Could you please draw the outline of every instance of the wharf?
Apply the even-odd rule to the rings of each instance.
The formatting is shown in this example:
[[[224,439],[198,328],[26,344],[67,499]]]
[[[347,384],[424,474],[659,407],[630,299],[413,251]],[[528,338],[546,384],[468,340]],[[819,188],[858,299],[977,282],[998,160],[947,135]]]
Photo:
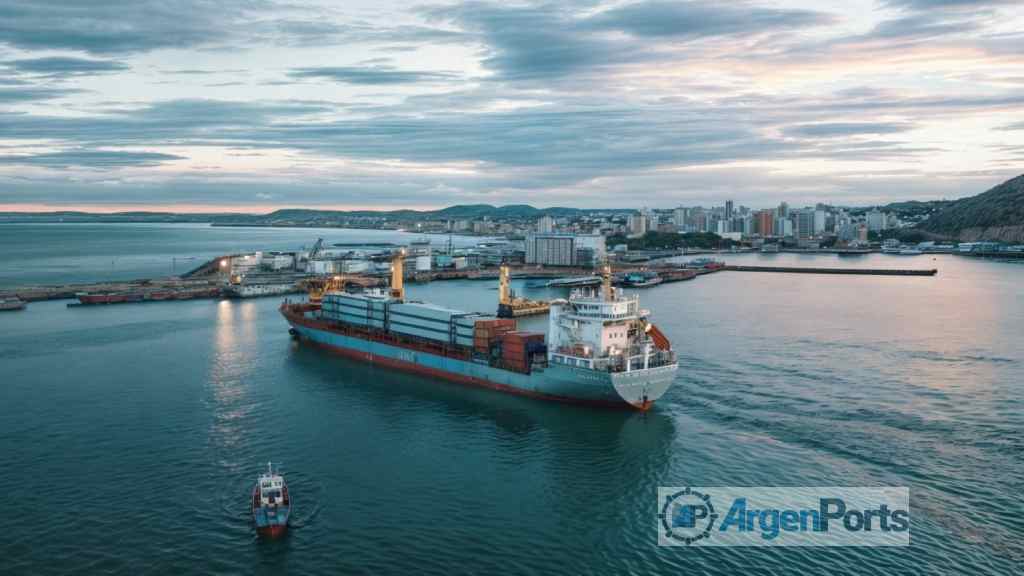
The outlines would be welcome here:
[[[803,267],[755,266],[746,266],[726,265],[721,269],[728,271],[751,272],[801,273],[810,274],[866,275],[909,276],[936,276],[938,269],[878,269],[856,268],[825,268]]]
[[[960,255],[968,256],[977,258],[992,259],[1003,259],[1007,260],[1014,259],[1024,259],[1024,251],[1013,251],[1005,250],[1003,251],[976,251],[957,253]]]
[[[72,299],[83,293],[98,294],[134,292],[165,291],[174,293],[185,292],[192,292],[216,287],[217,284],[209,281],[185,280],[174,278],[164,279],[102,282],[96,283],[32,286],[16,287],[0,291],[0,297],[16,297],[27,302],[50,300]]]

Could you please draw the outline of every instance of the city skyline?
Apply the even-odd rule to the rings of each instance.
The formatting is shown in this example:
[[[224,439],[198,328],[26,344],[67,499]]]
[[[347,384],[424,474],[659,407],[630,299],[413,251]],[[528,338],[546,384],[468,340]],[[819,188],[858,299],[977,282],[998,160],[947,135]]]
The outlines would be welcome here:
[[[334,209],[430,209],[476,203],[598,208],[746,205],[875,206],[895,201],[951,199],[977,194],[1019,173],[1024,153],[1024,33],[1024,7],[1002,0],[890,0],[879,2],[587,2],[552,4],[429,3],[410,8],[398,2],[304,4],[194,1],[178,5],[17,1],[0,8],[0,211],[83,211],[264,212],[291,207]]]

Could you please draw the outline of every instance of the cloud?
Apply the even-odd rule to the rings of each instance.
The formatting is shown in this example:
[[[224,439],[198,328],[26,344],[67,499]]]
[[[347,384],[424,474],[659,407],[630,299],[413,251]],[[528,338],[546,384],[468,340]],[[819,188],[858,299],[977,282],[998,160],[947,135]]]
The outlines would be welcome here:
[[[112,0],[94,0],[87,2],[65,2],[57,0],[9,0],[0,4],[0,42],[22,49],[75,50],[96,54],[110,54],[144,52],[162,48],[184,48],[219,42],[245,16],[250,8],[260,6],[260,2],[248,3],[241,0],[186,0],[179,2],[167,2],[160,0],[139,0],[131,2]]]
[[[245,73],[249,71],[245,69],[223,69],[219,70],[215,69],[208,70],[204,69],[176,69],[162,71],[163,74],[174,75],[215,75],[241,73]]]
[[[906,8],[916,10],[965,9],[973,9],[1018,4],[1020,0],[885,0],[885,5],[898,8]]]
[[[0,156],[0,164],[27,165],[58,168],[80,167],[102,169],[155,166],[166,161],[182,159],[184,157],[162,153],[75,149],[63,151],[30,155],[16,155]]]
[[[99,60],[71,57],[53,57],[10,60],[1,63],[20,73],[41,75],[51,77],[61,77],[96,74],[123,71],[131,68],[127,65],[120,62],[108,60]]]
[[[588,70],[601,70],[616,65],[657,61],[667,58],[651,41],[678,41],[739,36],[750,37],[826,24],[834,19],[822,12],[765,8],[754,5],[732,6],[726,3],[690,0],[685,2],[643,1],[614,8],[592,15],[579,16],[580,10],[553,4],[529,5],[506,5],[477,2],[425,9],[424,13],[433,19],[456,24],[483,47],[483,65],[504,80],[550,79]]]
[[[26,87],[6,88],[0,85],[0,104],[27,103],[42,100],[54,99],[66,96],[80,92],[79,90],[50,88],[42,87]]]
[[[315,67],[294,69],[287,74],[294,78],[312,78],[327,79],[335,82],[359,85],[381,85],[415,83],[441,82],[458,79],[460,75],[449,72],[415,71],[399,70],[390,66],[351,67],[343,66],[336,67]]]
[[[820,12],[810,10],[766,8],[750,4],[694,1],[676,1],[672,2],[654,0],[630,3],[605,11],[584,20],[584,25],[598,29],[622,31],[638,37],[671,37],[675,39],[687,39],[733,35],[747,35],[825,25],[834,22],[834,17]]]
[[[1011,131],[1024,130],[1024,121],[1013,123],[999,127],[997,130],[1006,131]]]
[[[249,143],[253,136],[252,128],[271,126],[274,122],[334,110],[328,105],[304,102],[248,103],[201,99],[187,99],[156,102],[134,109],[115,110],[99,115],[74,117],[51,115],[0,114],[0,134],[9,139],[48,140],[83,147],[117,147],[129,145],[157,146],[184,143],[206,144],[223,143],[239,140]]]
[[[471,2],[453,6],[435,7],[426,12],[432,18],[455,23],[471,34],[484,47],[483,65],[508,80],[544,78],[564,75],[585,68],[621,62],[629,56],[629,47],[622,45],[616,50],[615,44],[580,30],[578,24],[562,9],[552,6],[505,6],[476,2]]]
[[[854,36],[842,40],[846,42],[855,42],[873,40],[913,40],[920,41],[978,31],[982,28],[982,23],[976,14],[967,15],[938,12],[939,13],[915,13],[902,17],[883,21],[878,24],[867,34],[863,36]]]
[[[913,129],[913,125],[905,123],[848,122],[830,122],[826,123],[806,124],[787,127],[782,132],[787,136],[801,138],[827,138],[857,135],[869,135],[890,134],[904,132]]]

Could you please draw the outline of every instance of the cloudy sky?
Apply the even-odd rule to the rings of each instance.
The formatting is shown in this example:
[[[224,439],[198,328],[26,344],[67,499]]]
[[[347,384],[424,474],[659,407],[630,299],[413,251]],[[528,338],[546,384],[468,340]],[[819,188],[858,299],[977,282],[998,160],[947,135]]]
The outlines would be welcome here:
[[[1024,5],[1015,0],[611,1],[413,3],[384,0],[315,3],[267,0],[74,0],[5,0],[0,6],[0,210],[129,209],[266,211],[278,207],[438,207],[459,203],[528,203],[540,206],[625,207],[718,204],[729,198],[751,206],[824,202],[852,205],[972,195],[1024,171]]]

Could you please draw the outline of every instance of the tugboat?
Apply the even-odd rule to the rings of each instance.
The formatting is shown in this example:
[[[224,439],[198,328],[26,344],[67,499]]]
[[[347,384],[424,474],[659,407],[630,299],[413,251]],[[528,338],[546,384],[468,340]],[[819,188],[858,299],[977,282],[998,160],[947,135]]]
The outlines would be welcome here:
[[[275,537],[283,535],[287,530],[291,507],[291,502],[287,486],[282,475],[273,471],[272,464],[268,462],[268,470],[259,476],[256,485],[253,490],[251,503],[254,522],[259,535],[269,537]]]
[[[619,282],[623,287],[638,288],[644,288],[654,286],[663,282],[663,279],[656,273],[652,271],[628,272]]]

